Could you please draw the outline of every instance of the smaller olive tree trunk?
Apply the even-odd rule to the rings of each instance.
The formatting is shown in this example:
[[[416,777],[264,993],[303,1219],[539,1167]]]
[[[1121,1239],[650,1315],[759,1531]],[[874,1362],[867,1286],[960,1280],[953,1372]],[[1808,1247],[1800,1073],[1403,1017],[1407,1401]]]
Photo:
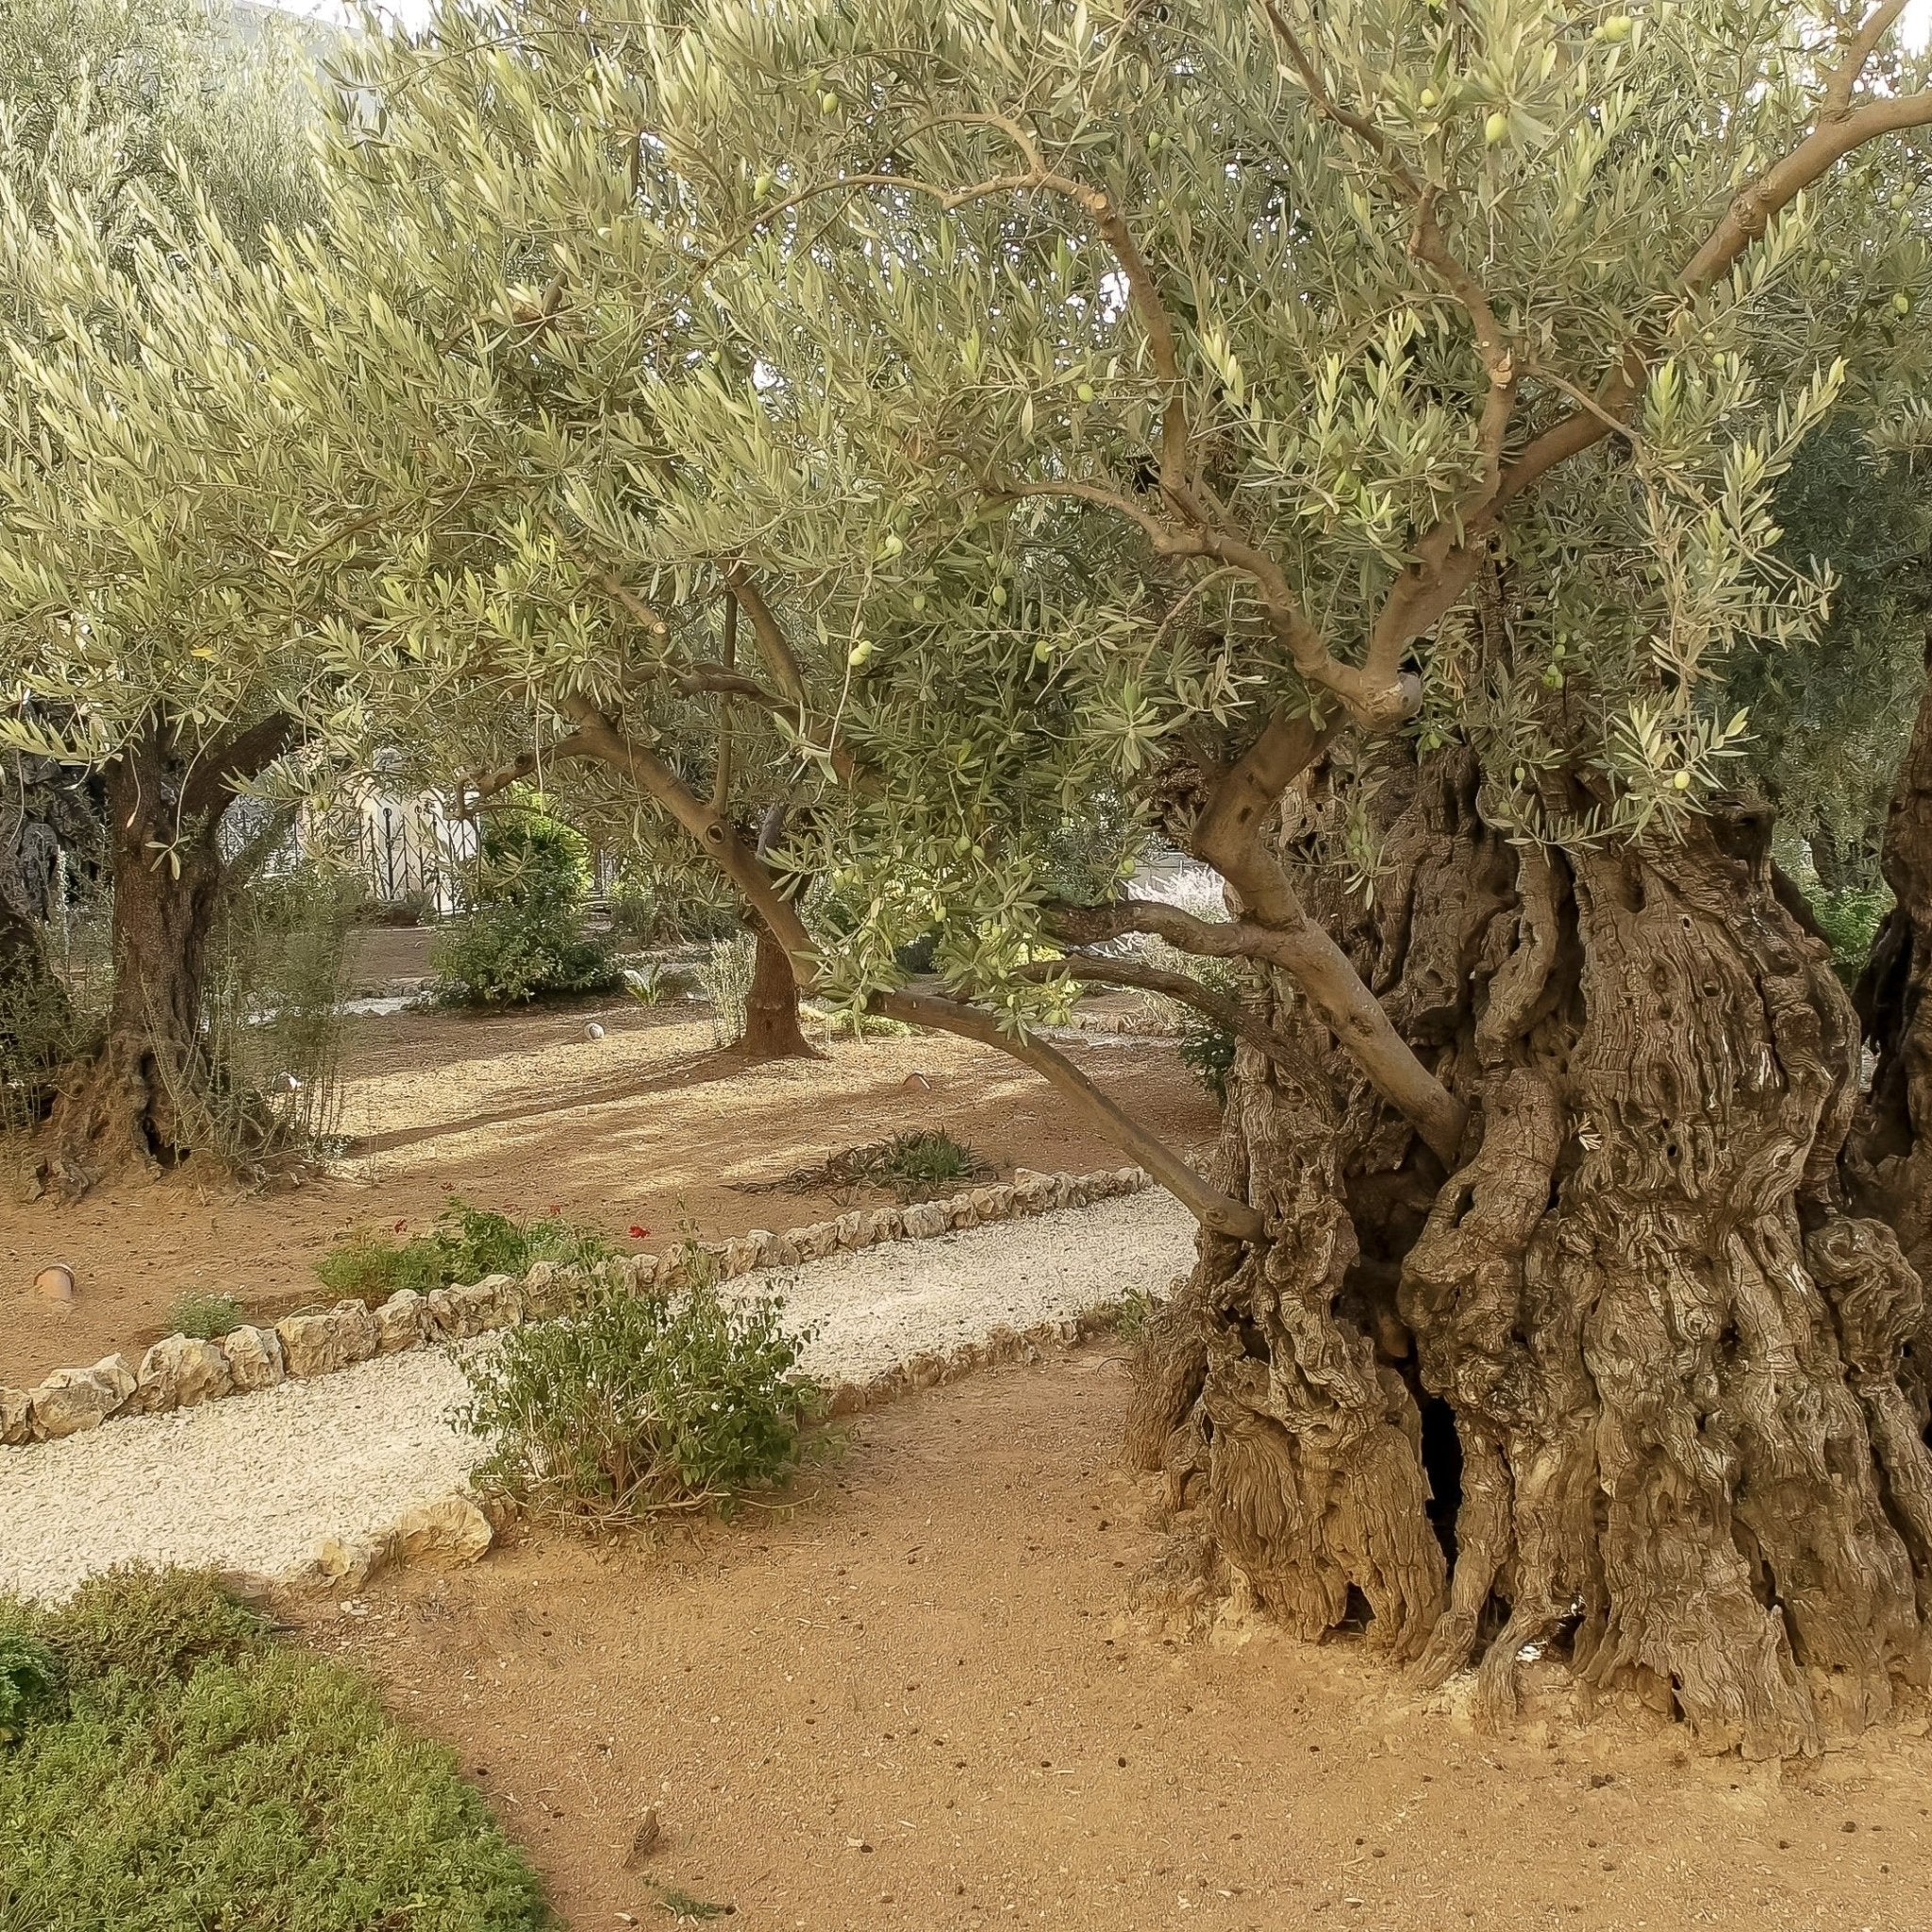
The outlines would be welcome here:
[[[186,753],[167,722],[155,721],[106,767],[108,867],[113,885],[112,944],[113,987],[103,1037],[92,1057],[68,1071],[48,1124],[49,1146],[40,1170],[42,1183],[66,1199],[76,1198],[103,1177],[124,1169],[175,1165],[192,1150],[193,1100],[209,1076],[200,1041],[208,935],[232,880],[219,843],[219,821],[242,784],[265,770],[288,743],[289,724],[279,716],[260,722],[197,758]]]
[[[790,1058],[817,1058],[817,1053],[803,1032],[800,1016],[798,984],[790,957],[763,921],[753,915],[748,921],[756,943],[754,974],[746,1007],[746,1027],[741,1044],[745,1058],[755,1062]]]

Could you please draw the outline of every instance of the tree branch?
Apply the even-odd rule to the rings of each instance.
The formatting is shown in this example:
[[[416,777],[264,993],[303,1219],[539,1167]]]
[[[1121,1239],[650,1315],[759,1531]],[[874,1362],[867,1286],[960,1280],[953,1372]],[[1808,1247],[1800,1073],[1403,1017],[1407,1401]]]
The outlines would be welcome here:
[[[200,759],[181,790],[180,818],[192,823],[208,812],[216,816],[239,794],[242,785],[258,775],[288,749],[294,737],[294,721],[288,715],[277,711],[241,731]]]
[[[1238,1240],[1255,1241],[1266,1232],[1259,1211],[1217,1191],[1090,1080],[1068,1058],[1043,1041],[1004,1033],[994,1017],[954,1000],[900,992],[874,994],[870,1009],[909,1024],[954,1033],[998,1048],[1039,1073],[1097,1122],[1108,1135],[1132,1156],[1208,1228]]]
[[[896,992],[874,994],[871,1008],[911,1024],[933,1026],[994,1045],[1040,1072],[1090,1114],[1206,1224],[1237,1238],[1254,1240],[1265,1230],[1257,1211],[1220,1194],[1045,1042],[1002,1033],[995,1019],[957,1002]],[[629,740],[588,699],[566,700],[563,707],[591,754],[628,774],[684,827],[704,854],[722,868],[790,957],[801,992],[809,992],[819,981],[816,947],[795,908],[724,818],[693,792],[656,753]]]
[[[1213,991],[1191,976],[1128,961],[1076,956],[1020,967],[1014,977],[1049,985],[1059,979],[1116,985],[1156,992],[1194,1008],[1279,1064],[1306,1068],[1307,1056],[1276,1033],[1237,1000]]]

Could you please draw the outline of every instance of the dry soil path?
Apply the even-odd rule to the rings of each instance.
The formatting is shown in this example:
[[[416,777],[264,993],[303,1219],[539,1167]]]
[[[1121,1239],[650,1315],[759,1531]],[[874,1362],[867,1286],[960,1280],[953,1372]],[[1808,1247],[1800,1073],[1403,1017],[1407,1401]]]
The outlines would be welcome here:
[[[95,1571],[137,1559],[219,1567],[274,1576],[300,1570],[325,1537],[348,1541],[380,1531],[412,1505],[433,1501],[461,1485],[482,1447],[450,1419],[466,1385],[450,1352],[420,1348],[321,1378],[164,1415],[121,1420],[59,1441],[0,1450],[0,1591],[58,1596]],[[1024,1330],[1139,1291],[1160,1291],[1191,1259],[1192,1221],[1169,1194],[1152,1190],[1095,1206],[845,1254],[806,1267],[749,1274],[732,1284],[737,1294],[782,1293],[791,1324],[813,1330],[804,1366],[826,1382],[863,1381],[927,1351],[948,1352],[1005,1326]]]

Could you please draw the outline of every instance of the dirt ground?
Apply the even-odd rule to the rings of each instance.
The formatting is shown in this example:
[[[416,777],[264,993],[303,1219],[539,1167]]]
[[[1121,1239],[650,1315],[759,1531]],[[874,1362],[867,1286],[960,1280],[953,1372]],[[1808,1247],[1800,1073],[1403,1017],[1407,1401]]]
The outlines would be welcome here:
[[[773,1180],[844,1148],[909,1128],[941,1126],[998,1165],[1080,1169],[1121,1165],[1126,1157],[1071,1114],[1041,1079],[998,1052],[941,1035],[831,1043],[824,1059],[745,1068],[737,1053],[713,1048],[708,1016],[689,1006],[651,1009],[625,1000],[497,1015],[435,1011],[348,1020],[342,1127],[351,1148],[333,1174],[295,1188],[251,1195],[192,1164],[169,1177],[101,1187],[75,1207],[0,1200],[0,1385],[27,1386],[53,1368],[142,1348],[170,1328],[170,1307],[186,1291],[232,1292],[250,1318],[274,1319],[319,1298],[314,1261],[356,1225],[423,1227],[451,1195],[524,1215],[560,1210],[624,1241],[633,1224],[650,1228],[653,1247],[675,1240],[687,1225],[708,1238],[801,1224],[855,1205],[849,1192],[742,1192],[732,1184]],[[1212,1140],[1217,1115],[1167,1044],[1141,1041],[1069,1049],[1107,1090],[1157,1130],[1199,1146]],[[417,934],[375,932],[364,975],[373,982],[419,963]],[[76,1303],[60,1311],[30,1292],[34,1274],[57,1258],[75,1269]],[[600,1041],[583,1038],[591,1020],[607,1029]]]
[[[641,1549],[531,1536],[464,1573],[402,1572],[354,1602],[299,1611],[307,1637],[375,1674],[398,1714],[453,1746],[541,1868],[576,1930],[673,1924],[678,1900],[723,1908],[750,1932],[923,1932],[1035,1924],[1064,1932],[1294,1932],[1323,1926],[1411,1932],[1544,1926],[1623,1932],[1697,1926],[1920,1932],[1927,1922],[1932,1757],[1923,1709],[1850,1750],[1782,1767],[1697,1757],[1654,1718],[1529,1719],[1507,1738],[1477,1733],[1451,1698],[1418,1707],[1357,1645],[1302,1646],[1275,1634],[1176,1643],[1124,1615],[1131,1575],[1156,1544],[1114,1453],[1125,1382],[1118,1358],[1092,1347],[924,1392],[864,1418],[804,1504]],[[663,1836],[636,1873],[625,1868],[640,1818],[655,1804]]]

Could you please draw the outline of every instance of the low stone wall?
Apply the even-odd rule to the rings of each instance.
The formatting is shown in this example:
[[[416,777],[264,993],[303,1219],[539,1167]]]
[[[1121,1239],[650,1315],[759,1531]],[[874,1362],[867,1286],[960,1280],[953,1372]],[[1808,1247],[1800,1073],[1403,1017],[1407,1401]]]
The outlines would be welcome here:
[[[691,1249],[681,1248],[629,1256],[580,1270],[540,1261],[519,1279],[501,1274],[424,1294],[403,1290],[375,1308],[349,1299],[325,1311],[290,1316],[271,1327],[242,1326],[215,1341],[174,1334],[151,1345],[138,1367],[117,1353],[88,1367],[57,1370],[32,1391],[0,1390],[0,1445],[62,1438],[123,1416],[156,1413],[273,1387],[286,1377],[313,1377],[410,1347],[441,1343],[564,1313],[587,1286],[601,1282],[641,1290],[678,1288]],[[1012,1181],[975,1187],[945,1200],[897,1208],[858,1210],[783,1233],[757,1231],[718,1243],[695,1244],[722,1280],[764,1268],[794,1266],[887,1241],[921,1239],[1137,1192],[1151,1184],[1143,1170],[1127,1167],[1081,1174],[1017,1172]]]

